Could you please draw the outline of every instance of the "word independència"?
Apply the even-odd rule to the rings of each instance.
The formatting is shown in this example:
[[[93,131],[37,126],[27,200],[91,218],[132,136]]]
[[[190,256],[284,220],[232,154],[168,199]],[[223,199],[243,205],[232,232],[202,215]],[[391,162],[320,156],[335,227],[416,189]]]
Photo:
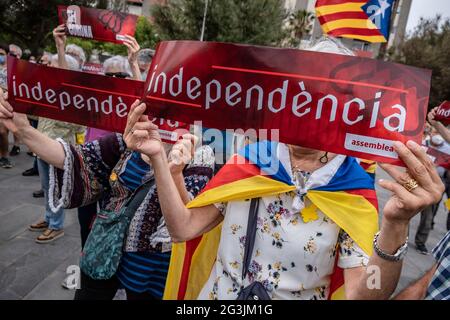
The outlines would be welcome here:
[[[216,79],[211,80],[205,84],[197,77],[193,77],[183,82],[184,67],[180,67],[177,72],[171,76],[157,70],[158,64],[153,69],[147,90],[147,95],[158,95],[165,96],[169,95],[174,98],[183,93],[193,101],[201,101],[203,107],[208,110],[216,105],[234,107],[238,105],[245,106],[246,109],[255,108],[259,111],[266,107],[271,113],[277,113],[290,106],[293,116],[300,118],[312,112],[315,105],[315,120],[321,119],[324,108],[331,108],[329,121],[332,122],[336,120],[339,104],[337,97],[332,94],[328,94],[314,102],[312,94],[306,90],[306,86],[304,80],[294,84],[299,87],[298,93],[291,98],[288,105],[288,89],[293,83],[289,80],[284,80],[282,86],[266,93],[263,87],[257,84],[245,88],[239,83],[235,81],[225,85]],[[362,99],[356,97],[344,103],[342,110],[342,119],[344,123],[350,126],[357,124],[364,119],[363,111],[368,107]],[[390,107],[393,113],[383,119],[383,126],[388,130],[394,132],[403,132],[406,121],[406,108],[398,103]],[[371,115],[369,128],[376,127],[380,106],[380,101],[382,97],[382,92],[375,92]],[[351,108],[357,108],[358,116],[350,119]],[[279,101],[278,106],[274,101]]]
[[[122,118],[128,115],[129,106],[124,102],[120,94],[116,95],[109,94],[106,99],[98,99],[96,96],[86,97],[80,94],[76,94],[72,95],[65,91],[58,92],[50,88],[47,89],[43,88],[41,82],[37,81],[34,86],[23,83],[17,84],[15,75],[13,77],[13,87],[12,93],[17,99],[17,97],[38,102],[45,102],[50,105],[57,106],[60,110],[64,110],[69,107],[73,107],[77,109],[85,109],[90,112],[103,113],[104,115],[108,115],[115,113],[118,117]]]

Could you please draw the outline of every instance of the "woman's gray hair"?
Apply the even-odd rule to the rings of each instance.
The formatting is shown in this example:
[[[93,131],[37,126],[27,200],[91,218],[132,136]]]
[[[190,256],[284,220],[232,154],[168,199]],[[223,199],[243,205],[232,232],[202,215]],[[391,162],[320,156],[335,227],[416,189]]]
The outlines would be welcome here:
[[[69,69],[72,70],[78,70],[80,69],[80,65],[76,59],[71,56],[67,54],[65,54],[65,58]],[[51,60],[52,64],[54,62],[58,63],[58,56],[59,55],[55,54],[51,56]]]
[[[331,53],[344,55],[355,56],[355,53],[348,48],[339,40],[335,38],[328,36],[322,36],[322,37],[313,43],[307,48],[304,50],[319,52]]]
[[[143,48],[145,49],[141,49],[138,53],[138,57],[137,58],[139,62],[144,63],[151,63],[151,59],[152,60],[155,53],[155,50],[147,48]]]
[[[106,59],[103,63],[103,70],[107,70],[108,68],[113,67],[120,68],[121,72],[125,72],[132,76],[131,68],[128,61],[125,57],[118,55]]]
[[[68,45],[67,45],[65,50],[66,54],[73,55],[77,56],[82,64],[84,64],[86,61],[86,56],[84,50],[79,46],[75,44],[70,44]]]

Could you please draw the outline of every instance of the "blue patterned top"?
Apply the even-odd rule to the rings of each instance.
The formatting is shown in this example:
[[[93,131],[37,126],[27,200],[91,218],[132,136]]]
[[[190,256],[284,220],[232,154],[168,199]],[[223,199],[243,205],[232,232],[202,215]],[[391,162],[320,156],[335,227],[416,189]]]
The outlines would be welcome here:
[[[444,237],[437,245],[433,250],[433,255],[438,265],[436,272],[434,274],[427,291],[426,300],[450,300],[450,285],[449,281],[450,277],[450,230]]]

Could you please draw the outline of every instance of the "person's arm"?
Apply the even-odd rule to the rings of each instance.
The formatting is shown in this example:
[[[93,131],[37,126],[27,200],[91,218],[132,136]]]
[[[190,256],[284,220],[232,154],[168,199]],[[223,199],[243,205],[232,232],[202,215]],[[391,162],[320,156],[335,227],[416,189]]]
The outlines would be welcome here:
[[[65,25],[61,24],[53,30],[53,34],[55,41],[56,48],[58,56],[58,64],[59,68],[65,69],[69,69],[68,66],[65,56],[65,49],[66,41],[67,37],[65,33]]]
[[[412,284],[403,290],[397,295],[392,300],[422,300],[425,298],[429,284],[437,268],[437,264],[431,267],[422,277]]]
[[[179,194],[183,203],[186,204],[191,200],[189,196],[189,194],[185,186],[185,181],[182,172],[178,173],[171,173],[173,179]]]
[[[139,104],[136,101],[131,108],[127,121],[127,125],[124,134],[124,139],[128,148],[139,152],[149,157],[154,171],[159,201],[169,232],[174,242],[180,242],[192,239],[210,230],[222,221],[223,218],[219,210],[214,205],[210,205],[203,207],[190,209],[186,208],[170,172],[168,161],[158,133],[158,127],[148,120],[148,116],[143,115],[146,109],[145,103]]]
[[[73,208],[83,206],[97,201],[110,187],[109,178],[112,170],[119,160],[125,150],[122,137],[117,134],[109,134],[95,141],[79,146],[73,146],[61,140],[53,140],[31,127],[25,115],[13,112],[11,105],[2,97],[4,93],[0,91],[0,120],[10,130],[19,135],[27,146],[43,160],[51,165],[50,169],[49,202],[50,208],[55,212],[60,208]]]
[[[128,54],[128,59],[132,73],[132,79],[137,80],[142,80],[142,76],[139,67],[137,59],[138,53],[140,49],[140,47],[135,38],[131,36],[127,35],[125,35],[126,40],[124,38],[123,43],[127,48]]]
[[[395,181],[380,180],[379,185],[393,194],[386,204],[383,210],[383,217],[378,242],[378,247],[387,254],[394,254],[407,240],[409,220],[424,208],[439,201],[444,190],[444,186],[433,164],[423,149],[416,142],[409,141],[406,146],[399,142],[394,143],[394,148],[407,167],[407,171],[401,171],[390,164],[379,164]],[[347,299],[388,299],[395,290],[401,273],[402,261],[392,262],[380,257],[374,252],[369,261],[367,268],[360,268],[346,269],[344,273]],[[379,274],[380,287],[372,289],[367,285],[374,271]],[[417,180],[418,186],[409,192],[404,186],[411,179]]]
[[[450,130],[446,128],[443,123],[440,122],[435,120],[436,110],[437,112],[438,107],[434,107],[428,114],[428,120],[430,123],[438,132],[444,139],[447,143],[450,143]]]
[[[169,232],[174,242],[180,242],[189,240],[199,236],[209,231],[222,221],[223,217],[218,209],[214,205],[210,205],[203,207],[190,209],[186,208],[170,173],[168,162],[163,150],[158,154],[154,154],[151,158],[152,164],[154,169],[159,201]]]
[[[58,142],[41,133],[30,125],[26,115],[14,112],[12,107],[4,96],[2,89],[0,89],[0,119],[5,126],[26,145],[33,152],[41,159],[55,167],[62,169],[64,165],[65,153],[62,145]]]

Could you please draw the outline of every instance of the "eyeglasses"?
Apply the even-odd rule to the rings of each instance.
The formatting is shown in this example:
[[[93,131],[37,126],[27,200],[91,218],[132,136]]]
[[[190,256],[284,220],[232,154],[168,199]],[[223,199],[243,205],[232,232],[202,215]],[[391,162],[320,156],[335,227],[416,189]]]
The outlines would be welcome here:
[[[106,72],[105,75],[108,76],[120,78],[126,78],[131,76],[128,73],[124,72]]]
[[[8,55],[16,58],[18,57],[17,54],[13,53],[9,52],[11,53],[8,53]]]

